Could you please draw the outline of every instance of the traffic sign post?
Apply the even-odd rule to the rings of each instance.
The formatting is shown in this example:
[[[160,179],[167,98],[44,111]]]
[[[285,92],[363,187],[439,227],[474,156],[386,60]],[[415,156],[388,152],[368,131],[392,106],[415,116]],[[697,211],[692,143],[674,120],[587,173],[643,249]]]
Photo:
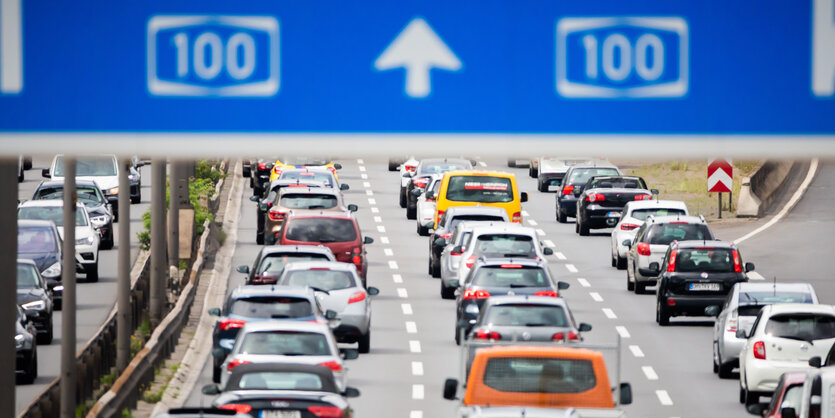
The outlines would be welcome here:
[[[729,193],[729,210],[732,211],[733,166],[730,159],[712,159],[708,161],[707,174],[707,178],[708,192],[714,192],[718,194],[718,216],[721,220],[722,214],[722,193],[725,192]]]

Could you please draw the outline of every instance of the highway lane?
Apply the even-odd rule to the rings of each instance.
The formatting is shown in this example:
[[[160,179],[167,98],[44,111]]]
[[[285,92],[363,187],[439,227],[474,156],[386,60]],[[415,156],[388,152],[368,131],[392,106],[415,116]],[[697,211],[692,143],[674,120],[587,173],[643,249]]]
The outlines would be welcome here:
[[[117,243],[112,250],[100,250],[99,281],[95,283],[85,283],[83,275],[79,275],[77,294],[77,349],[82,348],[106,319],[115,304],[116,292],[118,225],[114,224],[117,230],[115,238]],[[21,412],[44,388],[48,384],[60,374],[60,360],[62,317],[61,311],[55,311],[53,315],[54,338],[52,344],[38,346],[39,376],[32,385],[16,385],[16,413]],[[140,168],[142,177],[142,202],[131,206],[131,260],[135,260],[138,254],[138,244],[135,233],[143,227],[141,217],[149,205],[151,172],[150,168]],[[48,168],[52,157],[35,157],[32,170],[25,171],[25,181],[19,184],[19,200],[30,200],[37,186],[45,179],[41,177],[41,168]]]

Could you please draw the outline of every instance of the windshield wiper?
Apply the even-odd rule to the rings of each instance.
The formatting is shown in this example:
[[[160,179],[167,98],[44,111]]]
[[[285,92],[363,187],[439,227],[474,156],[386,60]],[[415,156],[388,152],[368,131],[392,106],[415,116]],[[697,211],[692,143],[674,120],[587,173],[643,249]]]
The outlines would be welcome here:
[[[324,289],[313,286],[307,286],[310,287],[312,290],[320,292],[327,294],[329,294],[329,291],[325,290]]]
[[[807,342],[811,345],[814,345],[813,340],[809,339],[808,341],[807,339],[795,336],[777,336],[775,337],[781,338],[795,340],[800,341]]]

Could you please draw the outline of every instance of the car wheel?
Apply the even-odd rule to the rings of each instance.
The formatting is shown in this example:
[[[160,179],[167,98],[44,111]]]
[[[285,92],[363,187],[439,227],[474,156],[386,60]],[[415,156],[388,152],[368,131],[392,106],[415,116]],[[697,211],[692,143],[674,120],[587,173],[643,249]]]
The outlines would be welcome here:
[[[461,339],[460,335],[462,331],[461,328],[457,327],[455,327],[455,341],[456,345],[460,345],[461,343]]]
[[[418,223],[417,227],[417,231],[418,235],[423,236],[428,236],[429,234],[429,229],[430,228],[421,226]]]
[[[371,330],[369,329],[367,333],[363,335],[361,335],[358,341],[358,352],[362,354],[366,354],[370,352]]]
[[[97,263],[85,266],[86,280],[88,282],[97,282],[98,280],[98,263]]]
[[[538,174],[538,169],[532,165],[529,168],[529,176],[533,178],[537,178]]]
[[[637,279],[634,279],[634,290],[635,294],[644,294],[646,291],[646,283],[642,283],[637,281]]]
[[[440,260],[433,260],[431,266],[431,276],[434,278],[439,278],[441,277],[440,272]]]
[[[141,192],[142,191],[138,192],[136,196],[131,196],[130,198],[130,202],[133,204],[139,204],[141,201]]]
[[[441,295],[442,299],[455,299],[455,288],[453,287],[449,287],[444,285],[443,281],[441,281]]]
[[[630,291],[634,291],[635,289],[635,282],[631,280],[630,281],[630,276],[627,270],[626,281],[627,279],[627,290]]]
[[[259,245],[263,245],[264,243],[264,235],[261,233],[257,233],[256,236],[256,243]]]
[[[622,270],[626,269],[627,262],[625,257],[621,257],[616,255],[616,266],[615,266],[618,270]]]
[[[24,181],[24,171],[22,170],[20,170],[18,174],[18,183],[20,183]]]
[[[562,212],[558,207],[556,217],[558,223],[567,223],[567,216],[564,214]]]
[[[215,383],[220,383],[221,377],[221,364],[215,359],[214,361],[213,359],[212,377],[212,381]]]
[[[715,341],[714,340],[713,345],[712,368],[714,374],[718,373],[719,367],[717,358],[718,354],[717,349],[717,342]]]
[[[24,374],[20,378],[20,382],[24,384],[32,384],[37,376],[37,351],[35,347],[33,347],[32,356],[29,362],[27,369]]]
[[[507,166],[511,168],[515,168],[516,166],[516,161],[514,160],[509,160],[511,159],[507,160]]]
[[[111,232],[108,238],[101,241],[100,244],[100,249],[107,250],[111,250],[114,246],[114,241],[112,232]]]
[[[50,319],[47,325],[47,329],[46,333],[42,334],[38,334],[38,338],[37,343],[40,344],[47,345],[51,344],[54,336],[52,319]]]
[[[732,378],[733,363],[723,363],[721,357],[717,353],[718,359],[718,363],[716,367],[718,375],[720,379],[728,379]]]
[[[397,171],[399,164],[391,160],[389,160],[388,163],[388,171]]]
[[[541,192],[546,192],[548,191],[548,187],[546,183],[539,181],[537,183],[538,190]]]
[[[669,321],[670,317],[669,313],[663,307],[660,300],[657,301],[656,316],[656,320],[659,325],[664,326],[669,325]]]
[[[416,207],[408,207],[407,205],[406,212],[406,218],[410,220],[415,220],[417,216],[416,215]]]
[[[406,195],[405,188],[401,187],[400,189],[399,204],[401,208],[406,208]]]
[[[744,392],[744,402],[746,406],[746,407],[758,403],[760,397],[759,393],[751,391],[746,389]]]
[[[53,301],[53,309],[59,311],[63,310],[62,309],[62,300],[60,299],[58,299]]]
[[[578,220],[577,226],[579,235],[582,236],[588,236],[589,234],[589,228],[585,223]]]
[[[741,382],[740,381],[739,394],[739,403],[745,403],[746,398],[746,394],[745,391],[742,386]]]

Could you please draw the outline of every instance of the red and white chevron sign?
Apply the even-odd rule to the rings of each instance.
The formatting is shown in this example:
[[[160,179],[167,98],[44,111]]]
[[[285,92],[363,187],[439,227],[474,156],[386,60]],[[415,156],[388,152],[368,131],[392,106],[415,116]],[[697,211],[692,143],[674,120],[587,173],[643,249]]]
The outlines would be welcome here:
[[[708,187],[708,192],[731,192],[733,183],[733,167],[731,164],[731,160],[719,159],[710,159],[708,163],[707,173],[708,177],[707,183]]]

